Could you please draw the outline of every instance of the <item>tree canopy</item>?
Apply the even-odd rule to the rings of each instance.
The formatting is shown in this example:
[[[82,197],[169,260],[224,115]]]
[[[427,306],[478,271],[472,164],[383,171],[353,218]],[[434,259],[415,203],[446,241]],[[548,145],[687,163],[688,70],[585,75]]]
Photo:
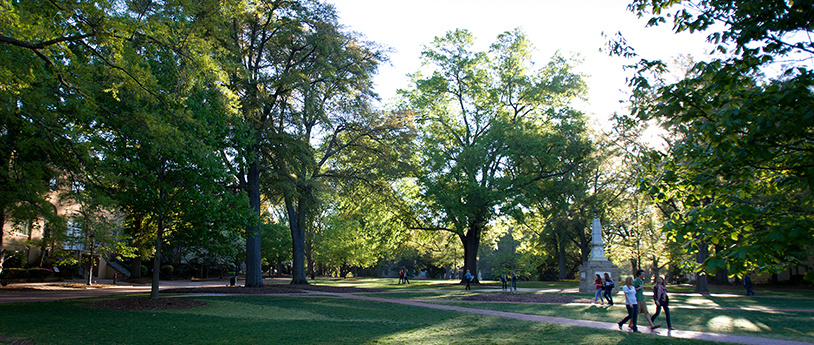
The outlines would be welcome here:
[[[814,228],[812,215],[813,155],[814,101],[811,66],[802,62],[814,55],[814,44],[804,36],[814,29],[811,19],[814,10],[811,1],[702,1],[698,2],[666,1],[634,1],[629,8],[641,16],[650,16],[649,25],[657,25],[671,19],[674,32],[707,31],[709,41],[722,57],[695,63],[686,75],[676,83],[647,77],[654,71],[657,76],[668,68],[663,62],[642,60],[636,64],[638,74],[633,80],[633,114],[642,121],[657,120],[671,135],[668,149],[664,152],[652,151],[646,156],[650,169],[649,178],[642,180],[641,187],[665,205],[671,218],[665,229],[674,239],[686,243],[694,252],[707,243],[720,247],[699,266],[713,272],[726,268],[733,274],[743,274],[752,269],[767,272],[775,272],[810,255]],[[633,48],[617,46],[619,52],[635,57]]]

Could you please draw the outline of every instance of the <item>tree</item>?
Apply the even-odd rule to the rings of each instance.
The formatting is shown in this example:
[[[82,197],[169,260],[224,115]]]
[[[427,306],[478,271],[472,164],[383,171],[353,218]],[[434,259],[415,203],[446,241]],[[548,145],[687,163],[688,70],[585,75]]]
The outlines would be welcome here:
[[[372,44],[340,29],[333,6],[315,1],[275,1],[250,8],[232,21],[232,39],[230,47],[234,56],[239,58],[240,65],[232,71],[232,86],[241,99],[241,120],[233,125],[237,163],[236,175],[243,190],[247,191],[252,208],[259,214],[260,195],[265,194],[269,199],[284,202],[292,239],[293,284],[307,284],[305,268],[305,235],[311,219],[319,208],[321,184],[327,179],[354,178],[355,172],[333,170],[328,164],[348,151],[358,149],[372,138],[390,130],[398,122],[369,110],[366,103],[372,98],[370,77],[383,58],[382,51]],[[247,232],[247,286],[262,286],[259,278],[260,242],[257,227],[248,227]]]
[[[103,23],[104,16],[99,16],[99,11],[81,3],[69,5],[64,9],[52,3],[30,2],[3,2],[0,17],[0,104],[0,159],[3,163],[0,169],[0,226],[4,226],[7,220],[26,221],[42,217],[50,224],[62,223],[49,200],[49,196],[62,187],[70,184],[69,180],[72,174],[78,171],[87,152],[78,140],[82,133],[84,102],[76,98],[77,92],[66,73],[75,67],[65,63],[82,52],[69,49],[76,46],[76,42],[95,36],[99,25]],[[4,259],[4,251],[0,250],[0,272]],[[3,244],[4,233],[0,233],[0,249]],[[104,9],[104,1],[98,4]]]
[[[698,269],[714,273],[720,269],[728,269],[730,274],[742,275],[751,269],[766,272],[777,272],[788,264],[804,258],[812,247],[811,239],[814,234],[812,189],[814,178],[812,129],[814,125],[814,75],[810,66],[801,61],[814,55],[814,43],[804,37],[813,30],[811,1],[701,1],[696,3],[675,1],[634,1],[629,8],[641,16],[650,16],[650,26],[667,22],[665,13],[677,8],[672,17],[675,32],[713,30],[707,38],[724,57],[695,64],[689,74],[675,83],[653,83],[646,73],[666,71],[666,65],[660,61],[640,60],[636,77],[632,79],[634,115],[642,121],[657,120],[676,137],[665,153],[654,151],[649,153],[650,178],[643,180],[641,186],[660,202],[671,202],[677,205],[664,229],[673,239],[686,243],[693,252],[705,252],[708,244],[719,248],[701,260]],[[635,53],[631,48],[618,44],[616,52],[633,57]]]
[[[533,70],[531,58],[532,47],[523,32],[516,30],[501,34],[488,52],[473,52],[474,37],[468,31],[459,29],[437,38],[422,53],[426,66],[431,66],[431,77],[415,73],[412,88],[402,92],[406,106],[418,114],[420,161],[420,171],[417,178],[423,201],[415,228],[449,231],[457,235],[464,247],[464,270],[477,271],[477,255],[482,235],[491,220],[518,206],[526,190],[565,174],[579,164],[578,156],[582,146],[569,132],[578,113],[569,108],[569,102],[584,91],[584,84],[580,76],[572,71],[569,61],[557,54],[543,69]]]

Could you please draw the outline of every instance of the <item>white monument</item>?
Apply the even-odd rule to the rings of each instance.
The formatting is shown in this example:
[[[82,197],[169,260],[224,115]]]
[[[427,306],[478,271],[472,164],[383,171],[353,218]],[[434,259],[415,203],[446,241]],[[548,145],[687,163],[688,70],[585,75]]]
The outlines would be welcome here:
[[[579,292],[595,292],[595,287],[594,283],[596,274],[598,274],[604,279],[604,273],[608,273],[615,283],[616,287],[613,292],[615,293],[621,286],[619,280],[618,267],[612,263],[609,259],[605,257],[604,250],[604,243],[602,237],[602,230],[600,220],[598,217],[598,210],[594,210],[595,217],[592,221],[592,232],[591,249],[589,257],[580,267],[579,279],[580,283]]]

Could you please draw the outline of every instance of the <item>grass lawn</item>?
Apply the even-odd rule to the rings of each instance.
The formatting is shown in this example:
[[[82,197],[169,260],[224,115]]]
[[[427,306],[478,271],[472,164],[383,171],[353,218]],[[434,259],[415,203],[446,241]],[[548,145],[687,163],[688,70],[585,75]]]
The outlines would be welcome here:
[[[330,297],[220,296],[194,298],[210,303],[205,307],[183,310],[139,311],[115,311],[87,307],[83,300],[30,303],[0,304],[0,345],[4,338],[34,344],[217,344],[229,343],[250,344],[403,344],[607,344],[611,343],[648,344],[654,343],[689,344],[703,343],[698,341],[543,323],[393,304]],[[756,297],[732,296],[671,295],[673,326],[680,329],[814,342],[814,312],[759,311],[679,308],[685,306],[713,308],[814,309],[814,291],[781,289],[779,292],[766,291]],[[318,285],[345,286],[381,289],[387,292],[365,295],[393,299],[419,299],[473,308],[598,321],[618,321],[626,314],[620,296],[616,296],[617,306],[612,308],[586,305],[550,305],[523,303],[458,302],[462,296],[478,293],[501,293],[498,282],[472,286],[474,291],[464,291],[458,280],[411,280],[411,284],[397,284],[397,279],[337,279],[323,278],[310,281]],[[575,282],[521,282],[518,287],[525,289],[574,291]],[[576,294],[591,299],[594,294]],[[657,321],[666,327],[663,315]],[[671,286],[670,291],[682,290]]]
[[[209,306],[183,310],[139,311],[117,311],[89,308],[81,300],[31,303],[0,304],[0,336],[36,344],[328,344],[605,344],[613,343],[640,344],[660,343],[666,339],[655,336],[542,323],[384,303],[324,297],[229,296],[225,297],[198,297],[194,299],[207,301]],[[704,342],[670,338],[672,344],[699,344]]]

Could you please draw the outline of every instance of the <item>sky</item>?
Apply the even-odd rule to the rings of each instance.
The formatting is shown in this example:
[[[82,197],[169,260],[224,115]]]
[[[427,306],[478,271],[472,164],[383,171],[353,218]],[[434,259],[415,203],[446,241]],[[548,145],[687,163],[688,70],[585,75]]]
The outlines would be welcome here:
[[[619,31],[642,58],[670,60],[682,54],[689,54],[700,61],[710,48],[701,34],[675,34],[670,31],[671,25],[645,29],[646,19],[640,19],[625,9],[630,0],[388,0],[327,0],[337,8],[341,24],[373,41],[391,48],[390,62],[380,67],[378,75],[374,79],[377,91],[385,104],[395,96],[396,90],[410,86],[407,74],[416,72],[421,65],[420,54],[423,46],[430,43],[434,38],[457,28],[466,29],[472,32],[477,40],[476,49],[485,51],[500,33],[520,27],[537,48],[533,60],[542,67],[557,50],[565,55],[578,54],[583,61],[577,70],[587,75],[589,89],[588,102],[576,106],[589,115],[598,126],[607,126],[606,120],[613,112],[622,112],[626,109],[620,100],[627,99],[626,77],[632,72],[623,70],[623,64],[631,62],[599,51],[607,41],[602,32],[611,37]]]

